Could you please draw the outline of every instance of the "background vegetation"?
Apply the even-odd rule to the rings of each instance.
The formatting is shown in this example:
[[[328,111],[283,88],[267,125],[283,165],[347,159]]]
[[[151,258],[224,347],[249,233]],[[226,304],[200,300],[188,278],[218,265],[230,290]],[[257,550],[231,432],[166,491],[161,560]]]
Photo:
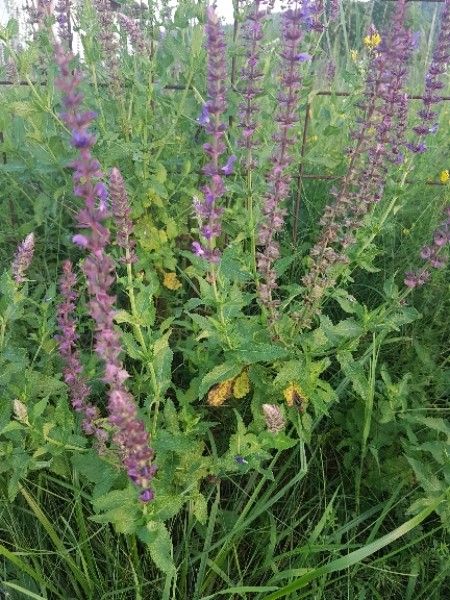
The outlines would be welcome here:
[[[202,261],[190,252],[199,229],[191,206],[203,183],[205,133],[197,121],[205,100],[204,1],[180,0],[171,12],[165,2],[153,2],[137,18],[148,44],[145,52],[137,52],[116,19],[118,81],[111,77],[110,57],[104,50],[96,6],[87,1],[72,6],[74,45],[83,74],[84,107],[97,111],[95,152],[105,172],[119,166],[130,198],[138,259],[132,284],[138,307],[129,309],[129,281],[117,246],[110,249],[118,264],[118,324],[133,392],[152,438],[159,468],[155,500],[144,508],[113,455],[99,456],[81,430],[78,417],[71,408],[55,338],[59,279],[63,260],[82,261],[83,252],[71,243],[79,200],[73,195],[70,163],[74,156],[60,113],[62,96],[57,89],[51,16],[32,27],[25,43],[13,19],[0,32],[3,48],[0,95],[0,260],[2,265],[0,323],[0,598],[91,599],[334,598],[415,600],[447,597],[450,592],[449,489],[450,481],[449,364],[450,308],[448,269],[437,271],[425,287],[405,293],[403,273],[420,262],[419,251],[429,240],[449,197],[449,185],[440,185],[440,173],[449,168],[450,102],[440,105],[438,132],[428,141],[428,152],[414,157],[402,187],[403,166],[391,171],[383,200],[370,212],[341,282],[325,298],[322,313],[313,330],[289,341],[294,350],[271,337],[257,307],[251,251],[252,227],[248,217],[249,182],[239,169],[227,181],[218,297]],[[301,279],[309,265],[308,253],[320,230],[319,219],[349,161],[346,155],[369,62],[363,40],[372,22],[382,33],[391,21],[394,2],[340,3],[337,18],[324,17],[323,33],[307,32],[303,46],[315,58],[304,65],[293,171],[331,179],[293,178],[277,270],[283,302],[294,307],[302,293]],[[249,190],[257,202],[263,195],[271,151],[278,86],[279,19],[276,13],[266,24],[261,57],[264,74],[260,113],[261,165]],[[413,2],[408,8],[408,23],[419,37],[410,70],[409,93],[421,95],[443,8],[438,4]],[[245,55],[241,28],[250,2],[236,3],[236,24],[226,28],[229,84],[227,146],[238,155],[241,68]],[[86,294],[83,287],[77,314],[84,365],[97,405],[106,406],[100,360],[92,353],[93,327],[86,315]],[[11,279],[10,265],[18,243],[33,231],[37,243],[27,282],[18,288]],[[207,404],[208,392],[243,373],[248,374],[248,388],[218,407]],[[285,433],[268,434],[260,407],[266,402],[278,403],[289,423]],[[294,382],[306,394],[305,412],[286,405],[283,394]],[[131,16],[136,8],[124,1],[113,6]],[[145,332],[146,352],[136,339],[136,324]],[[308,114],[309,126],[301,155],[302,127]],[[411,124],[420,101],[411,102]]]

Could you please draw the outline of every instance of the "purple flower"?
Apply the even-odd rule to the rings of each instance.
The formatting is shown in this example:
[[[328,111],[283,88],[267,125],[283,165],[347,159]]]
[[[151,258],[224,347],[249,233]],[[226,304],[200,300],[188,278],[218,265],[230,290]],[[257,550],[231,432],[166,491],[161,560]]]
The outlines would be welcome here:
[[[198,118],[197,117],[197,121],[201,126],[206,127],[210,122],[210,116],[208,111],[208,107],[205,103],[202,107],[201,112]]]
[[[35,242],[34,233],[30,233],[17,247],[16,253],[11,267],[13,278],[17,284],[25,283],[26,278],[26,273],[31,263],[34,252]]]
[[[225,165],[221,169],[222,173],[227,176],[232,174],[234,171],[234,163],[236,162],[237,158],[235,155],[231,155],[228,159]]]
[[[299,62],[307,62],[311,60],[312,60],[312,56],[310,54],[306,53],[299,53],[296,58]]]
[[[88,238],[84,235],[80,234],[77,234],[72,237],[72,242],[77,245],[83,248],[87,248],[89,244],[89,242]]]
[[[417,154],[421,154],[425,152],[426,152],[427,148],[426,144],[422,142],[421,142],[417,144],[407,143],[405,145],[410,151]]]

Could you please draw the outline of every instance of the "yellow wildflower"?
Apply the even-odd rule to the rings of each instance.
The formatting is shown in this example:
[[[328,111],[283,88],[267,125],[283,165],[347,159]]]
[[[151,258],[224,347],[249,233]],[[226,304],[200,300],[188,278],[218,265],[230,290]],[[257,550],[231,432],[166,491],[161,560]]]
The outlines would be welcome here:
[[[231,396],[233,387],[233,379],[228,379],[212,387],[209,392],[207,401],[210,406],[219,407]]]
[[[163,284],[167,289],[175,291],[182,287],[182,283],[178,280],[176,273],[172,272],[165,272],[164,275]]]
[[[356,62],[358,59],[358,54],[359,54],[357,50],[353,49],[351,50],[350,51],[350,55],[353,62]]]
[[[295,406],[300,412],[305,412],[308,400],[304,392],[301,387],[297,384],[290,384],[283,392],[283,394],[287,404],[290,408]]]
[[[380,35],[377,31],[375,31],[364,37],[364,45],[370,50],[372,50],[379,46],[382,40],[381,36]]]
[[[244,370],[234,381],[233,386],[233,396],[237,399],[241,399],[245,397],[249,393],[250,389],[250,383],[247,371]]]
[[[450,178],[450,173],[448,169],[441,171],[440,176],[439,174],[439,179],[442,184],[445,184],[449,182]]]

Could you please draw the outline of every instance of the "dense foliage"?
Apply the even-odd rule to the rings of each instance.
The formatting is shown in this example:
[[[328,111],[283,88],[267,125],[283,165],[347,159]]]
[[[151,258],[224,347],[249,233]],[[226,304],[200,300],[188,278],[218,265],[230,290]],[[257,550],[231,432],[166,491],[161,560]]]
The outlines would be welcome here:
[[[0,282],[0,444],[2,593],[14,598],[365,598],[444,598],[449,591],[450,425],[448,421],[450,304],[447,260],[450,238],[449,123],[450,0],[426,8],[404,1],[363,4],[313,0],[287,0],[279,14],[268,0],[234,2],[235,26],[224,26],[213,3],[189,0],[138,5],[126,2],[58,0],[54,7],[42,0],[0,30],[3,55],[0,126],[1,277]]]

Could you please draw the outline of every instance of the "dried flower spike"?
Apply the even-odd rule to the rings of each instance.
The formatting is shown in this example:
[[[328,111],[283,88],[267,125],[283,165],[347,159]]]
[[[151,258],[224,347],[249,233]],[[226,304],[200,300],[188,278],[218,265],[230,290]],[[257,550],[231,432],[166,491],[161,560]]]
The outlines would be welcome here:
[[[26,281],[26,273],[31,263],[34,253],[35,241],[34,234],[30,233],[18,246],[16,252],[12,265],[12,274],[15,281],[18,285]]]
[[[266,424],[268,431],[272,433],[278,433],[284,430],[286,426],[286,420],[279,406],[274,404],[263,404],[262,408]]]

